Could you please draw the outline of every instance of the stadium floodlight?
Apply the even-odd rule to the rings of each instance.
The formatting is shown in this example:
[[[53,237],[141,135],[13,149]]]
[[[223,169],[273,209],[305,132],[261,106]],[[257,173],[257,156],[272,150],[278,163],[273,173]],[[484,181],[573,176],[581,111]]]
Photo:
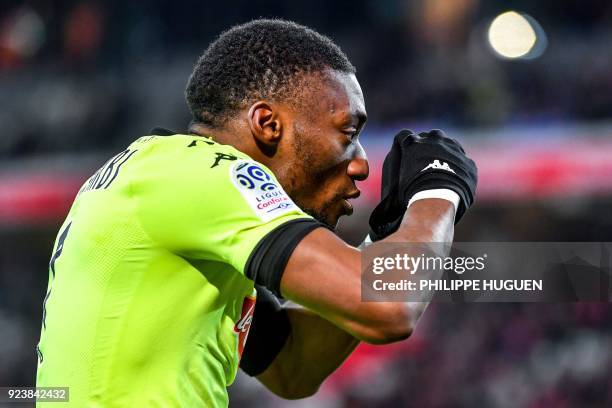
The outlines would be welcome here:
[[[533,59],[539,57],[543,52],[546,47],[547,41],[545,33],[537,21],[529,15],[515,11],[507,11],[494,18],[489,27],[488,32],[488,42],[492,49],[498,56],[508,59]]]

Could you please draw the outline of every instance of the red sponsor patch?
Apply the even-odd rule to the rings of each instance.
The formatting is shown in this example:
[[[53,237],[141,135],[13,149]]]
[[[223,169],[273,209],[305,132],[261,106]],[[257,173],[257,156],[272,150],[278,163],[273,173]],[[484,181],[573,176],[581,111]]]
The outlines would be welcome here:
[[[256,300],[256,296],[248,296],[244,298],[242,308],[241,317],[236,323],[234,327],[234,331],[238,336],[238,349],[239,357],[241,357],[244,349],[252,321],[254,313]]]

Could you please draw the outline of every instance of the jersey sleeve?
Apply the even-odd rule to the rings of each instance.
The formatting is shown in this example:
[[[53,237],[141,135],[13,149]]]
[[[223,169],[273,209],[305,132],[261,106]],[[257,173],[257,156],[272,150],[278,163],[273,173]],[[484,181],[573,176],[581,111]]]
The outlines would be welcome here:
[[[212,260],[229,264],[242,273],[252,252],[267,234],[283,224],[300,219],[313,220],[296,205],[282,188],[270,170],[261,164],[248,158],[224,145],[196,146],[175,150],[171,155],[150,153],[150,157],[140,170],[144,172],[132,189],[138,204],[137,212],[144,229],[154,242],[186,258]]]

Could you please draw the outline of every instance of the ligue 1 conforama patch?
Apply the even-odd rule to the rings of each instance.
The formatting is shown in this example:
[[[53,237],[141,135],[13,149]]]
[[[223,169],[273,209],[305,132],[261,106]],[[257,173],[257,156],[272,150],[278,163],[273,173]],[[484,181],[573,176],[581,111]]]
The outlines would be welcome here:
[[[278,183],[263,166],[256,162],[245,160],[239,160],[230,167],[230,177],[233,183],[257,216],[264,221],[268,221],[286,213],[296,210],[297,207]]]

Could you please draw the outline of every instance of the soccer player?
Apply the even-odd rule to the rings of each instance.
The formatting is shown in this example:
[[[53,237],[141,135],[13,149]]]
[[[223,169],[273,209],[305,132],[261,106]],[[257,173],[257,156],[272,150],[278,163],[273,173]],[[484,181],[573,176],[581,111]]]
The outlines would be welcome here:
[[[343,52],[327,38],[303,26],[280,20],[258,20],[230,29],[213,42],[198,61],[187,85],[186,98],[193,117],[188,131],[180,133],[159,130],[138,139],[106,163],[83,184],[59,232],[51,257],[38,354],[37,386],[69,386],[71,407],[228,406],[227,386],[233,381],[239,366],[278,395],[291,399],[312,395],[326,377],[338,367],[360,341],[381,344],[408,338],[425,304],[360,301],[360,251],[338,239],[333,230],[340,216],[353,213],[349,201],[360,194],[355,182],[368,177],[368,163],[358,137],[367,117],[355,70]],[[475,167],[458,144],[438,131],[417,135],[404,131],[397,135],[384,167],[383,200],[370,219],[374,239],[425,242],[451,242],[455,223],[472,203],[476,181]],[[292,301],[281,306],[278,297]]]

